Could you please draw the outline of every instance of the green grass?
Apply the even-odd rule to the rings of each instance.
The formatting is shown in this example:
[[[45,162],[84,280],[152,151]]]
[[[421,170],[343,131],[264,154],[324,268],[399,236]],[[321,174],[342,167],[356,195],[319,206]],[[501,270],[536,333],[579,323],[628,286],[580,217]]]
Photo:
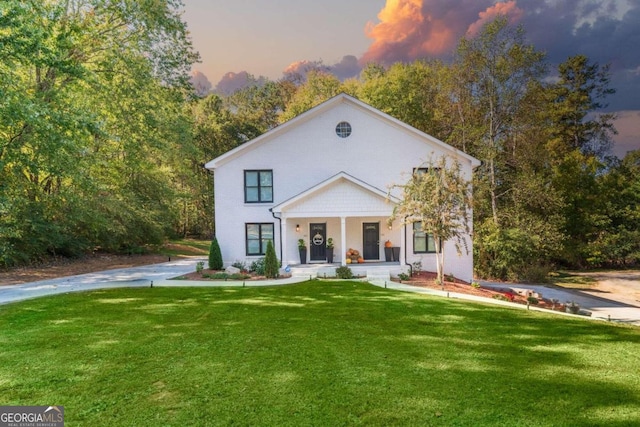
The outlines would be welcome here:
[[[249,288],[170,288],[122,289],[60,295],[0,307],[0,402],[4,405],[64,405],[67,425],[115,426],[256,425],[292,426],[393,425],[475,426],[490,425],[513,426],[619,426],[640,425],[640,328],[391,291],[356,282],[312,281],[285,287]]]
[[[169,244],[165,245],[157,251],[163,255],[176,257],[181,256],[208,255],[211,242],[210,240],[182,239],[178,239],[169,241]]]
[[[576,289],[588,289],[593,287],[597,285],[597,280],[592,277],[586,276],[564,271],[560,271],[558,272],[554,272],[549,275],[550,282],[555,285],[567,288]]]

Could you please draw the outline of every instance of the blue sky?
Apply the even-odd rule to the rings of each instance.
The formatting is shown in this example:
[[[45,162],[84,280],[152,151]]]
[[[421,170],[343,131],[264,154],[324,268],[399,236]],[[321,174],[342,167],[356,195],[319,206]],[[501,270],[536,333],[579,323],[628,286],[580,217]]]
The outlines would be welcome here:
[[[546,52],[548,62],[553,66],[576,54],[584,54],[599,64],[611,64],[612,79],[611,85],[618,92],[609,98],[610,110],[618,112],[620,119],[615,123],[620,133],[616,138],[615,154],[622,155],[628,150],[640,148],[640,0],[297,0],[185,0],[184,18],[188,25],[195,48],[200,52],[202,62],[193,68],[206,76],[214,87],[228,85],[246,73],[275,80],[280,78],[287,67],[299,67],[306,61],[321,61],[342,78],[356,73],[363,63],[370,60],[388,64],[397,61],[408,61],[420,58],[449,58],[460,37],[471,34],[485,22],[500,14],[506,15],[512,23],[523,25],[529,41],[538,49]]]

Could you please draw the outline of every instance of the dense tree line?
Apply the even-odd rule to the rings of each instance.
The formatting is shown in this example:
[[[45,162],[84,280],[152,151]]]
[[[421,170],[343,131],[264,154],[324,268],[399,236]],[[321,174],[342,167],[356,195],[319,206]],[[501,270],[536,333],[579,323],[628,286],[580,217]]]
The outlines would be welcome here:
[[[500,19],[487,25],[477,38],[460,40],[454,62],[418,61],[385,67],[370,63],[358,78],[342,82],[322,69],[276,81],[261,79],[230,95],[211,94],[198,99],[188,81],[190,67],[197,60],[180,17],[180,0],[71,0],[67,1],[7,0],[0,7],[0,267],[22,264],[53,255],[78,255],[93,250],[130,251],[178,235],[213,236],[213,179],[203,168],[204,163],[343,91],[482,160],[474,181],[474,251],[479,276],[540,279],[552,266],[588,267],[607,265],[629,265],[640,262],[640,152],[631,152],[621,161],[610,156],[613,115],[600,113],[613,89],[609,87],[608,68],[576,54],[550,73],[544,54],[526,43],[524,32]]]
[[[179,199],[188,195],[196,182],[185,158],[196,157],[191,136],[192,119],[186,104],[191,91],[188,81],[191,64],[199,58],[192,48],[179,14],[180,2],[173,0],[67,0],[63,1],[7,0],[0,3],[0,248],[0,267],[33,261],[49,255],[76,255],[100,248],[108,250],[130,250],[149,243],[160,243],[181,218]]]

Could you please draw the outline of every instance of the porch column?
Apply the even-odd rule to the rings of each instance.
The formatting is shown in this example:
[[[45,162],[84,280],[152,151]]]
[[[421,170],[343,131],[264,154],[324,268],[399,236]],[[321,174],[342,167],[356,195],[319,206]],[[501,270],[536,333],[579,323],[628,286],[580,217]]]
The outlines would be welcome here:
[[[280,238],[281,238],[280,244],[281,248],[281,257],[282,259],[280,260],[284,268],[288,263],[285,259],[287,256],[287,218],[282,216],[281,221],[281,228],[282,226],[281,234]]]
[[[401,266],[405,265],[406,261],[405,257],[406,251],[406,244],[407,246],[406,237],[406,231],[407,225],[403,223],[401,233],[400,254],[400,264]]]
[[[346,265],[346,250],[347,252],[346,243],[346,217],[340,217],[341,227],[341,246],[340,248],[342,253],[340,258],[341,260],[341,265],[344,266]]]

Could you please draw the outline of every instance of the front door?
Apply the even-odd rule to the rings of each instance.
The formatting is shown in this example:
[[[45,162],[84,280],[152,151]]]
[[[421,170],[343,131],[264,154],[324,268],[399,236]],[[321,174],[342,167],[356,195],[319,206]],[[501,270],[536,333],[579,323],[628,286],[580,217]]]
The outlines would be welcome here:
[[[311,223],[310,226],[310,261],[326,261],[326,223]]]
[[[379,223],[363,223],[363,258],[366,260],[379,260]]]

